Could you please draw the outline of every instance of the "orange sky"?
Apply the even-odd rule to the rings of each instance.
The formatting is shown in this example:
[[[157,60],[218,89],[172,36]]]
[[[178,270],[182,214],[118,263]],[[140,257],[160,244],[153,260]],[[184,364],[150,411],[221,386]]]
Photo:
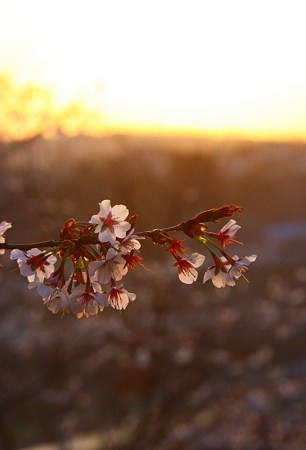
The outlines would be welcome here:
[[[82,101],[87,108],[100,111],[104,123],[88,122],[86,132],[145,132],[208,135],[260,138],[306,139],[306,60],[305,56],[306,30],[305,23],[306,3],[301,0],[259,0],[255,2],[219,0],[150,0],[90,0],[84,1],[60,0],[11,0],[2,3],[0,21],[0,71],[12,71],[19,82],[31,81],[51,89],[58,105],[74,99]]]

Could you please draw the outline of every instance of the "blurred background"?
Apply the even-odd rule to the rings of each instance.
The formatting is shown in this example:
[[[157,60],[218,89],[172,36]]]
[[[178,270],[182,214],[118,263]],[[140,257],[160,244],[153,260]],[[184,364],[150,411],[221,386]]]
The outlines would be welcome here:
[[[235,288],[217,289],[201,283],[203,269],[197,283],[189,287],[180,283],[170,257],[146,242],[141,245],[147,271],[138,270],[127,276],[126,287],[138,297],[122,314],[108,309],[96,318],[78,320],[71,316],[54,317],[20,275],[7,254],[1,258],[0,285],[1,316],[0,321],[0,449],[63,450],[186,450],[300,450],[306,447],[306,345],[306,216],[305,205],[306,177],[306,65],[303,46],[306,38],[302,2],[183,1],[179,2],[102,1],[72,2],[9,1],[1,4],[0,49],[0,219],[14,223],[6,234],[8,242],[31,242],[58,237],[59,229],[70,216],[85,221],[98,211],[98,202],[104,199],[127,205],[131,213],[139,213],[138,230],[169,226],[196,215],[200,211],[233,203],[243,206],[243,215],[235,218],[242,227],[237,238],[246,244],[229,248],[233,254],[259,256],[248,272],[249,284],[241,279]],[[202,251],[186,240],[190,250]],[[211,231],[221,226],[212,224]]]

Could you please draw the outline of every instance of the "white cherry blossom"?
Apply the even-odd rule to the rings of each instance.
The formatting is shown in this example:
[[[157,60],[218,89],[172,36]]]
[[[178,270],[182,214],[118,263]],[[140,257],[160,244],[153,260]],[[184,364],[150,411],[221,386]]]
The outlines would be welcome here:
[[[236,242],[239,243],[234,237],[237,232],[241,229],[241,226],[237,224],[236,220],[231,219],[228,223],[223,226],[219,232],[220,233],[208,233],[215,237],[224,249],[226,245]]]
[[[101,243],[109,242],[112,246],[116,243],[116,237],[121,239],[125,237],[127,232],[131,226],[129,222],[124,220],[128,217],[129,211],[124,205],[116,205],[112,208],[110,200],[104,200],[99,203],[100,209],[99,213],[91,217],[90,223],[96,225],[95,231],[98,233],[98,238]]]
[[[29,289],[33,289],[35,288],[38,294],[44,299],[50,296],[58,287],[59,278],[59,274],[55,275],[57,276],[52,276],[48,278],[46,278],[42,281],[39,281],[37,278],[32,281],[29,282],[28,287]],[[65,286],[67,287],[67,282]]]
[[[95,261],[89,264],[89,272],[93,279],[97,281],[102,285],[106,284],[112,279],[116,281],[121,280],[124,275],[128,272],[128,268],[126,262],[123,257],[121,252],[117,253],[115,249],[111,248],[108,250],[105,258],[97,261]]]
[[[21,275],[27,277],[30,282],[37,280],[43,282],[44,279],[50,277],[54,271],[54,265],[57,260],[55,256],[51,255],[46,258],[45,255],[46,253],[41,251],[37,248],[34,248],[26,252],[16,249],[12,250],[10,257],[12,259],[17,259],[17,263],[19,267]]]
[[[77,288],[73,290],[70,296],[70,307],[73,313],[79,318],[84,317],[82,316],[88,317],[92,315],[98,315],[99,309],[103,311],[104,305],[105,307],[103,294],[100,292],[88,292],[84,291],[84,287],[82,288]]]
[[[178,274],[180,281],[186,284],[191,284],[196,281],[198,277],[198,273],[196,269],[202,265],[205,259],[205,256],[198,253],[194,253],[187,258],[179,258],[174,266],[178,267]]]
[[[247,270],[247,266],[249,266],[251,262],[253,262],[257,259],[257,255],[252,254],[254,255],[243,257],[239,257],[236,255],[233,256],[233,259],[235,262],[230,269],[229,272],[231,276],[237,279],[242,275],[245,270]]]
[[[64,288],[61,289],[57,288],[48,296],[44,298],[44,303],[53,314],[55,314],[59,312],[59,311],[66,312],[68,311],[70,304],[70,298],[68,293],[66,289]]]
[[[251,255],[250,257],[246,257],[240,258],[236,255],[231,258],[234,262],[230,263],[225,257],[218,258],[219,263],[209,267],[204,275],[203,283],[209,280],[211,280],[214,286],[218,288],[225,287],[226,285],[231,286],[235,286],[236,282],[234,280],[239,278],[247,268],[250,263],[256,260],[257,255]]]
[[[136,296],[134,293],[131,293],[124,289],[123,286],[118,287],[114,286],[109,291],[102,294],[104,303],[105,303],[118,310],[121,310],[126,309],[129,303],[135,300]]]
[[[215,265],[210,266],[206,271],[204,275],[203,281],[203,285],[206,281],[211,280],[214,286],[218,288],[225,287],[226,285],[230,286],[234,286],[236,284],[233,278],[229,272],[230,265],[229,265],[224,257],[219,258],[225,264],[221,267],[218,267]]]
[[[230,221],[221,228],[220,233],[225,234],[229,236],[234,236],[241,228],[241,226],[237,224],[237,223],[235,220],[231,219]]]
[[[134,233],[134,229],[132,229],[123,240],[119,241],[121,242],[116,241],[115,245],[117,249],[123,252],[128,253],[132,251],[133,250],[139,250],[141,246],[141,244],[138,239],[143,239],[145,238],[132,234]]]

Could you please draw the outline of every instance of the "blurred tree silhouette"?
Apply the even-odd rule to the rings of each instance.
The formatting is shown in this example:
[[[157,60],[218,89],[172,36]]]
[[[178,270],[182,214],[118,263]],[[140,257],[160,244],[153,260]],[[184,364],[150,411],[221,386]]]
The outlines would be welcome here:
[[[93,111],[84,106],[82,102],[77,100],[68,103],[61,107],[57,105],[51,91],[46,88],[32,83],[18,84],[11,74],[0,73],[0,140],[5,141],[22,141],[31,139],[41,134],[51,135],[61,130],[69,134],[77,134],[91,130],[96,123],[96,129],[101,127],[101,116],[97,111]]]
[[[30,138],[47,130],[54,121],[54,107],[52,95],[49,91],[41,87],[32,84],[18,85],[11,76],[4,74],[0,74],[0,94],[1,98],[0,111],[0,139],[5,140],[18,140],[26,138]]]

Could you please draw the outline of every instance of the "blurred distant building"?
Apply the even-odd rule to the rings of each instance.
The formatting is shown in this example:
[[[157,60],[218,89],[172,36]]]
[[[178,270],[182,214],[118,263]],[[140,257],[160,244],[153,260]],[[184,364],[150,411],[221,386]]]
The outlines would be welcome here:
[[[273,223],[268,225],[264,228],[263,239],[263,250],[264,262],[274,263],[275,262],[286,264],[291,263],[306,263],[306,220],[295,221],[290,221]]]

